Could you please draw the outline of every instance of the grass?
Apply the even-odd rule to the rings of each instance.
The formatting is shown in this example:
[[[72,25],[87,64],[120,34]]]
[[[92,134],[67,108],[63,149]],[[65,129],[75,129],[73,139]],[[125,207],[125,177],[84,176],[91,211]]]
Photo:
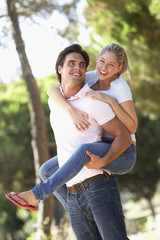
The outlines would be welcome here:
[[[129,238],[131,240],[160,240],[160,210],[159,199],[160,195],[158,193],[154,198],[152,203],[153,203],[155,209],[156,215],[155,219],[153,218],[151,214],[151,210],[148,207],[148,203],[143,199],[140,201],[136,203],[135,202],[131,204],[130,205],[125,213],[125,217],[131,221],[131,225],[133,228],[134,223],[137,223],[137,231],[134,231],[134,234],[131,234],[131,232],[128,227],[127,232],[130,232]]]
[[[134,235],[129,236],[129,239],[132,240],[160,240],[160,232],[157,228],[157,230],[152,230],[144,232],[141,232]]]

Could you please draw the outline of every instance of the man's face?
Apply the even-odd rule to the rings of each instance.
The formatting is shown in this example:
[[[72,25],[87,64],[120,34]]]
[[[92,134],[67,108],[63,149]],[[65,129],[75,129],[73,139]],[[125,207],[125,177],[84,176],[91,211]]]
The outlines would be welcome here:
[[[58,69],[58,70],[61,75],[61,80],[62,84],[69,83],[77,84],[81,84],[83,83],[86,71],[86,65],[85,61],[83,57],[80,53],[78,53],[72,52],[74,53],[69,53],[66,57],[64,61],[64,62],[63,66],[59,66]]]

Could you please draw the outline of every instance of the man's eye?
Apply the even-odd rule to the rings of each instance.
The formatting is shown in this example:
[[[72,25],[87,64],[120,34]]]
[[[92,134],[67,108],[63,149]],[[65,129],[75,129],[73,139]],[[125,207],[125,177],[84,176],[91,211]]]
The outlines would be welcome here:
[[[85,68],[86,66],[84,63],[79,65],[81,66],[79,67]]]
[[[72,66],[74,65],[74,62],[69,62],[69,65]]]

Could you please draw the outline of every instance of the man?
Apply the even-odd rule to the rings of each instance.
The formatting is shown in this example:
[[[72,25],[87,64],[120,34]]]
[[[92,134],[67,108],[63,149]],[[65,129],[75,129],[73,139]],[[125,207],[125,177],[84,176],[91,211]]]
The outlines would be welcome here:
[[[62,166],[77,148],[84,143],[96,142],[101,140],[102,132],[102,128],[115,137],[115,138],[109,150],[106,155],[107,158],[113,159],[124,151],[131,143],[130,135],[128,132],[116,117],[109,105],[99,101],[95,101],[84,97],[86,92],[89,91],[88,85],[83,85],[86,69],[89,63],[89,58],[87,53],[77,44],[73,44],[60,53],[56,64],[57,74],[61,84],[61,90],[64,95],[73,106],[82,110],[87,113],[89,117],[90,125],[86,131],[80,132],[76,130],[68,114],[57,106],[49,99],[49,104],[51,112],[50,119],[56,140],[59,165]],[[108,240],[124,240],[128,239],[126,235],[125,227],[122,210],[120,203],[120,199],[117,182],[114,176],[108,174],[101,169],[89,169],[84,166],[82,169],[74,178],[67,182],[68,192],[67,209],[74,232],[78,240],[94,240],[99,239]],[[38,194],[43,195],[42,187],[47,183],[41,183],[30,191],[19,194],[11,194],[10,200],[15,203],[16,200],[19,204],[24,205],[22,198],[27,201],[31,205],[36,207],[38,203],[37,200],[44,199],[42,195],[38,197]],[[33,201],[29,201],[31,197]]]
[[[79,186],[78,183],[81,182],[82,186],[86,179],[90,180],[96,176],[101,176],[103,172],[99,169],[94,170],[84,167],[76,176],[67,183],[70,192],[68,198],[67,205],[67,209],[73,229],[76,235],[77,239],[107,239],[109,240],[128,239],[125,232],[119,230],[125,229],[121,209],[117,206],[112,187],[115,188],[115,194],[118,194],[117,184],[113,176],[106,175],[106,178],[93,182],[84,190],[75,192],[74,187]],[[86,142],[94,142],[91,135],[93,128],[95,127],[94,122],[90,116],[90,100],[83,97],[88,90],[87,85],[83,86],[83,83],[87,65],[85,57],[81,52],[77,53],[76,46],[78,49],[78,46],[73,45],[61,52],[56,64],[58,76],[61,83],[61,88],[64,95],[70,102],[74,106],[88,113],[91,124],[88,130],[81,132],[74,131],[74,127],[70,119],[65,112],[50,101],[49,103],[51,111],[51,125],[55,135],[57,146],[59,164],[61,167],[64,163],[79,145]],[[91,103],[94,105],[97,112],[94,117],[98,121],[104,117],[106,113],[111,114],[111,119],[107,120],[104,120],[104,124],[101,124],[103,129],[115,136],[115,141],[108,152],[109,156],[123,152],[127,146],[129,146],[131,142],[129,133],[126,131],[116,117],[112,115],[112,110],[108,107],[109,111],[103,114],[100,110],[106,108],[105,104],[98,101]],[[102,189],[107,188],[108,195]],[[118,143],[116,137],[119,138]],[[65,126],[64,123],[64,118],[65,120]]]

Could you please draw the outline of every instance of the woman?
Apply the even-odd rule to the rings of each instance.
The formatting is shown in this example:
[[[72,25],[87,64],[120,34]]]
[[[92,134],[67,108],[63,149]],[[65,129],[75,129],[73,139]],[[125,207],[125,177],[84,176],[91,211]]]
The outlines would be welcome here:
[[[101,157],[105,158],[105,154],[112,143],[113,137],[105,133],[101,143],[91,143],[82,145],[60,169],[54,174],[55,171],[53,166],[58,165],[56,157],[46,162],[40,169],[40,175],[46,182],[41,184],[49,185],[47,192],[39,194],[40,186],[39,184],[39,191],[36,185],[31,191],[18,194],[12,198],[15,193],[7,195],[8,199],[21,203],[18,205],[28,205],[24,200],[28,202],[29,204],[28,208],[32,210],[37,210],[38,201],[50,196],[55,190],[71,179],[81,170],[84,165],[89,168],[102,168],[108,170],[115,174],[125,174],[134,166],[136,159],[136,151],[135,147],[136,143],[134,133],[136,131],[137,123],[137,119],[133,104],[131,93],[127,84],[121,76],[121,74],[129,70],[127,54],[123,48],[117,44],[112,43],[103,48],[97,59],[97,71],[89,72],[86,76],[85,80],[91,87],[94,91],[88,92],[87,97],[109,103],[116,115],[132,135],[132,143],[126,151],[115,160],[102,166],[101,163]],[[67,111],[68,111],[75,125],[78,130],[84,130],[89,126],[89,122],[87,120],[87,114],[72,107],[61,94],[58,87],[54,87],[49,90],[48,93],[51,99],[56,103],[63,107]],[[50,187],[51,181],[52,183],[52,187]],[[58,68],[57,70],[57,76],[58,74]],[[32,205],[32,208],[29,206]]]

